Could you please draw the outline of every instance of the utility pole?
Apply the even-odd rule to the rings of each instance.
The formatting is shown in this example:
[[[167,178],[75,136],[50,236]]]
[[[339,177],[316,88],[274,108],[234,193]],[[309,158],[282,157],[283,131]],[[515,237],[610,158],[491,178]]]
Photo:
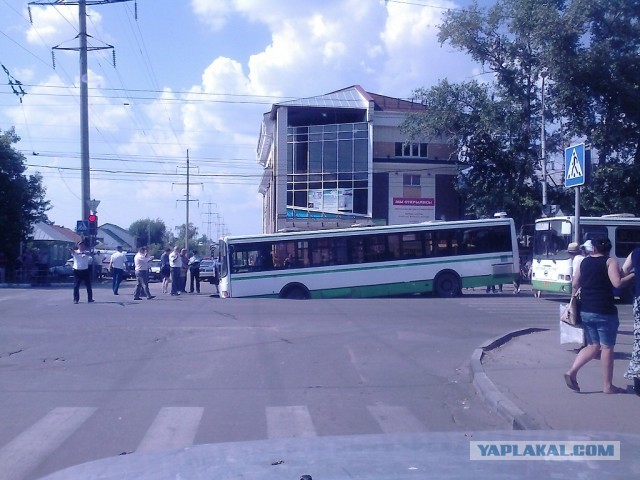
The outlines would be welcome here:
[[[100,5],[114,3],[120,3],[133,0],[38,0],[29,3],[29,15],[31,19],[30,6],[77,5],[79,14],[79,47],[69,48],[53,47],[53,50],[68,50],[79,51],[80,62],[80,121],[81,151],[81,220],[87,220],[90,212],[90,167],[89,144],[88,85],[88,70],[87,51],[91,50],[114,49],[111,45],[88,48],[86,24],[86,5]]]
[[[207,238],[212,241],[211,232],[211,224],[214,223],[211,219],[212,216],[216,216],[219,220],[219,214],[216,212],[212,212],[211,209],[211,205],[215,205],[217,209],[217,203],[213,202],[208,202],[204,204],[208,206],[208,212],[203,214],[203,215],[207,216],[207,221],[205,222],[207,225]]]
[[[190,178],[190,165],[189,150],[187,150],[186,161],[186,184],[178,183],[174,183],[174,185],[186,185],[186,200],[177,200],[180,201],[185,201],[186,205],[186,211],[185,236],[184,238],[185,244],[184,248],[188,249],[189,229],[189,206],[190,202],[198,202],[198,199],[190,199],[190,185],[191,187]],[[198,183],[201,185],[203,183]]]

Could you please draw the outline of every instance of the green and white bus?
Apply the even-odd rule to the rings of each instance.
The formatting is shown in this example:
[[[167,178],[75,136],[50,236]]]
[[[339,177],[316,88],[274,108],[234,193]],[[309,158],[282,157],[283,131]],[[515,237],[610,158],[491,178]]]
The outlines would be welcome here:
[[[439,296],[453,296],[461,294],[463,288],[478,287],[512,282],[517,278],[519,271],[518,245],[513,220],[508,218],[424,223],[418,224],[351,228],[347,229],[293,232],[262,235],[226,237],[220,240],[221,275],[219,288],[221,297],[265,297],[298,299],[317,298],[359,298],[419,294],[432,292]]]
[[[568,244],[574,241],[575,235],[575,216],[540,218],[535,223],[533,243],[533,256],[531,268],[531,275],[532,287],[536,292],[550,292],[570,294],[572,281],[572,260],[567,252]],[[581,244],[588,240],[607,235],[612,245],[610,256],[617,259],[621,265],[632,249],[640,244],[640,219],[628,214],[615,214],[598,217],[580,217],[580,232],[579,239]]]

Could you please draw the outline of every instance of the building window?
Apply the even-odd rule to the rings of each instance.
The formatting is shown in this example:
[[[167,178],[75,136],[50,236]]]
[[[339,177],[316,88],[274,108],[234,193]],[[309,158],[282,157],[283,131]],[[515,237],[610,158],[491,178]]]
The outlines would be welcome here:
[[[289,207],[301,208],[321,214],[353,214],[366,215],[368,211],[369,171],[369,131],[367,122],[354,123],[288,127],[287,150],[288,179],[287,186],[287,203]]]
[[[411,143],[395,142],[395,157],[406,157],[423,158],[427,158],[428,144],[426,143]]]
[[[420,186],[420,175],[407,174],[403,174],[403,185],[406,186]]]

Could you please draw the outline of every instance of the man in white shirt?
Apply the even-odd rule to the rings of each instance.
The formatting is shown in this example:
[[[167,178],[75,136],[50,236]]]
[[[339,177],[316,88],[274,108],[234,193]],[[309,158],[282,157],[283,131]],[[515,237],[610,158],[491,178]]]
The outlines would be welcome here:
[[[117,251],[112,254],[110,258],[109,269],[112,275],[113,280],[112,285],[113,294],[118,296],[118,291],[120,284],[123,280],[124,276],[126,257],[125,253],[123,251],[122,246],[117,246]]]
[[[149,263],[153,258],[153,256],[147,256],[147,247],[141,247],[134,258],[135,272],[137,284],[134,295],[134,300],[141,300],[141,294],[144,293],[149,301],[150,300],[155,297],[151,295],[149,288]]]
[[[78,250],[74,250],[70,248],[70,252],[73,258],[73,267],[74,283],[73,296],[74,304],[78,304],[79,300],[79,289],[81,282],[85,283],[88,299],[88,303],[94,303],[92,292],[90,269],[90,266],[92,259],[91,253],[85,249],[86,247],[85,243],[82,241],[78,243]]]
[[[171,295],[180,295],[181,270],[183,266],[182,260],[179,247],[175,246],[173,251],[169,255],[169,263],[171,270]]]

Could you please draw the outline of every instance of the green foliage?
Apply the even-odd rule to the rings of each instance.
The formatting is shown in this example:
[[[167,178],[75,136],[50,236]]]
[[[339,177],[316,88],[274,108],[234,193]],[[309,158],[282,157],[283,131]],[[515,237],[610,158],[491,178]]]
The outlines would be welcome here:
[[[411,139],[444,138],[454,148],[454,157],[460,165],[457,189],[463,198],[468,216],[485,216],[499,208],[524,223],[540,215],[541,194],[540,133],[542,128],[541,77],[545,77],[545,133],[547,154],[561,156],[565,147],[584,141],[592,146],[597,158],[591,185],[584,189],[582,204],[584,213],[600,214],[624,211],[639,214],[638,175],[629,165],[640,165],[640,0],[497,0],[491,8],[480,8],[476,3],[464,10],[452,10],[445,12],[438,39],[469,54],[493,80],[484,86],[476,82],[453,84],[443,81],[433,88],[416,90],[415,98],[426,106],[426,112],[411,116],[402,127]],[[550,180],[547,190],[549,204],[558,204],[566,211],[572,211],[573,192]]]
[[[583,190],[581,199],[584,206],[582,214],[596,216],[613,213],[640,213],[640,170],[634,165],[625,166],[615,165],[606,165],[594,170],[591,181]]]
[[[166,232],[166,227],[163,221],[159,219],[154,220],[148,219],[144,219],[138,220],[131,224],[129,228],[129,233],[135,237],[136,241],[136,247],[156,245],[163,245]]]
[[[48,221],[45,211],[50,209],[49,202],[45,200],[45,192],[40,174],[25,175],[25,157],[11,146],[20,140],[13,128],[3,133],[0,129],[0,245],[10,262],[18,256],[21,242],[26,241],[32,230],[34,224],[39,221]]]

